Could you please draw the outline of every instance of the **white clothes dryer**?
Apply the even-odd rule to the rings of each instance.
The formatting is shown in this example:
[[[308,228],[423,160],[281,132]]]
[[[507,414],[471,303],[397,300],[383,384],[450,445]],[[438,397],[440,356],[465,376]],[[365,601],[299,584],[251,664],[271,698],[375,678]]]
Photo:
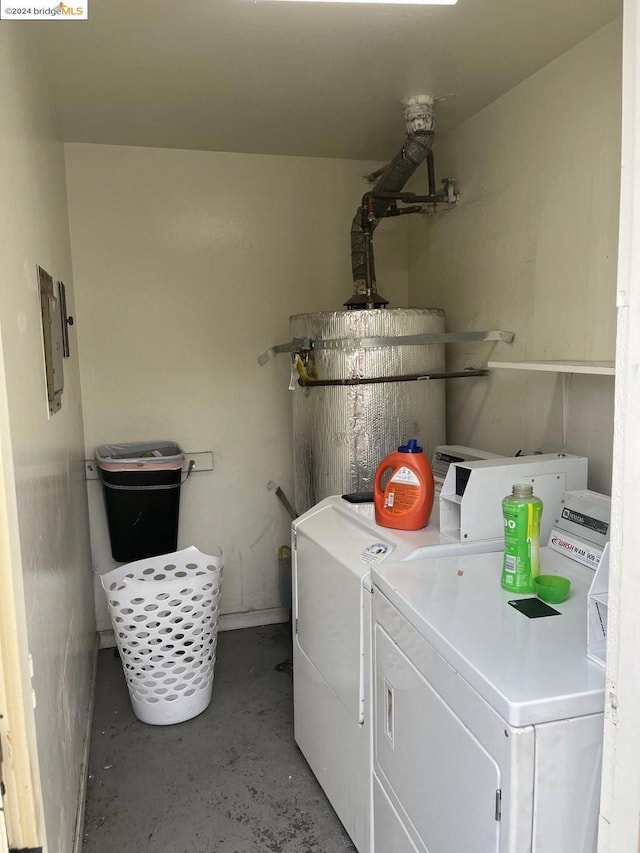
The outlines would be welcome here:
[[[374,847],[376,853],[596,853],[601,764],[604,693],[604,668],[587,657],[587,595],[608,536],[611,499],[585,490],[565,495],[547,547],[540,549],[541,573],[566,575],[572,582],[568,601],[550,606],[531,596],[518,596],[501,589],[502,553],[471,554],[376,565],[372,569],[373,599],[374,737],[373,753]],[[515,607],[534,608],[529,617]]]

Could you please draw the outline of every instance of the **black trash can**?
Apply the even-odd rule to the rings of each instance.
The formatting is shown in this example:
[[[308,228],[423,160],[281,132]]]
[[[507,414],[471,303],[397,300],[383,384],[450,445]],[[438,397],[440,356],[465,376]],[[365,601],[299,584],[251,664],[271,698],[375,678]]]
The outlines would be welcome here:
[[[99,446],[95,451],[97,466],[102,484],[113,559],[119,562],[129,562],[175,551],[177,546],[181,477],[185,454],[179,445],[170,441],[159,441]]]

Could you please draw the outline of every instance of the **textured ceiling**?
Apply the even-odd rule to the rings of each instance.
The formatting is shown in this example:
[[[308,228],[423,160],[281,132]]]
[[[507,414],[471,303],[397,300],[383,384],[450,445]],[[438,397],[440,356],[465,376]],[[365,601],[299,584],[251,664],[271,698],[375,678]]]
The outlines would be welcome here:
[[[621,0],[459,0],[458,6],[402,6],[259,2],[236,0],[89,0],[89,21],[21,23],[28,29],[47,75],[63,139],[86,142],[382,160],[395,151],[402,128],[401,97],[417,93],[455,95],[437,106],[438,131],[443,132],[458,124],[621,13]]]

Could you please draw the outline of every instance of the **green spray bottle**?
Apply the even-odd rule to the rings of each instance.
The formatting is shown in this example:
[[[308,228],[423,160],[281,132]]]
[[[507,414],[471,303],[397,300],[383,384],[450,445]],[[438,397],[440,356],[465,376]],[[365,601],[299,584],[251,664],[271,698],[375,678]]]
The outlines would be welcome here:
[[[528,484],[513,484],[512,494],[503,499],[502,504],[504,523],[504,554],[501,584],[504,589],[516,593],[531,593],[535,591],[534,581],[539,573],[540,525],[543,506],[542,501],[533,494],[533,487]]]

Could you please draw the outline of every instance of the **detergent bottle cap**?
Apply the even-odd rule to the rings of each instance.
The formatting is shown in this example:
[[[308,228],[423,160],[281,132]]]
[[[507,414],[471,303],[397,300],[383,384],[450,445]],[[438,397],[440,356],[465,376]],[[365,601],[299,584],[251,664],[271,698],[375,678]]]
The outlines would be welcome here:
[[[404,444],[398,448],[398,452],[405,453],[423,453],[423,448],[419,446],[416,439],[410,439],[405,446]]]

